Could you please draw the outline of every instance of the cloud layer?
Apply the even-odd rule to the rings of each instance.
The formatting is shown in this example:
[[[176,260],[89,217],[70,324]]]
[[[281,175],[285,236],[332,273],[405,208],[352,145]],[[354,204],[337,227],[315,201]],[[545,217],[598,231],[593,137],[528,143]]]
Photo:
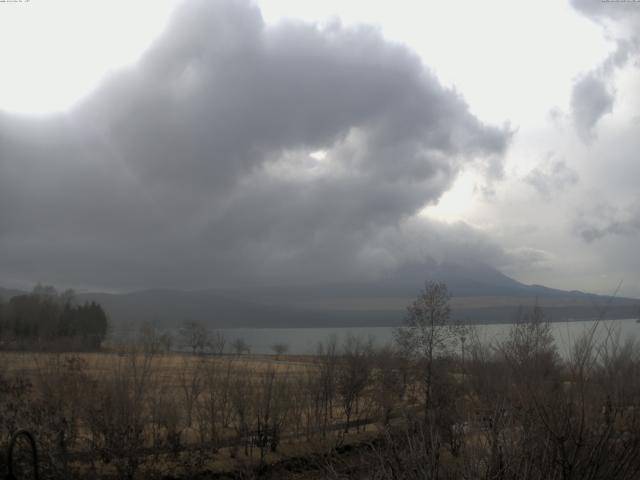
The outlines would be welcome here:
[[[472,115],[459,93],[446,89],[408,48],[385,41],[377,30],[366,26],[346,28],[336,23],[325,26],[292,22],[266,26],[257,8],[244,1],[213,2],[193,0],[180,7],[168,28],[137,65],[112,76],[90,97],[68,114],[44,118],[25,118],[0,113],[0,251],[0,280],[49,281],[65,284],[120,288],[155,286],[196,286],[357,278],[370,275],[407,259],[418,260],[443,251],[447,241],[429,239],[460,235],[459,230],[423,220],[417,214],[426,205],[437,201],[467,163],[484,163],[497,176],[511,132],[486,125]],[[484,236],[467,227],[466,251],[497,250]],[[427,245],[414,249],[415,239]]]
[[[625,67],[628,62],[640,53],[640,40],[638,33],[640,26],[640,8],[633,2],[577,0],[571,0],[573,7],[588,18],[602,25],[610,36],[610,31],[615,31],[615,35],[610,39],[615,42],[616,48],[603,62],[592,70],[582,75],[575,81],[571,98],[571,111],[574,125],[577,132],[583,140],[588,143],[595,139],[594,129],[599,121],[603,116],[612,112],[617,94],[612,86],[612,78],[618,69]],[[615,27],[610,29],[610,24]]]
[[[547,155],[547,162],[532,169],[524,179],[528,183],[541,195],[548,200],[555,194],[563,191],[568,188],[577,184],[579,180],[578,174],[568,166],[563,159],[556,159],[552,153]]]

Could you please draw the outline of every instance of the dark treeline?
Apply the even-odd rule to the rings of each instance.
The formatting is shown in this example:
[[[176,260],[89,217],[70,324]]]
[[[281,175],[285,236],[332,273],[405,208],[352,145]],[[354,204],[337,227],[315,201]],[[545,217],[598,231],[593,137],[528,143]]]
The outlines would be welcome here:
[[[60,293],[54,287],[38,285],[29,294],[13,296],[7,303],[0,298],[0,344],[5,348],[51,347],[89,349],[98,349],[107,334],[108,320],[103,308],[95,302],[76,304],[74,293],[70,290]]]

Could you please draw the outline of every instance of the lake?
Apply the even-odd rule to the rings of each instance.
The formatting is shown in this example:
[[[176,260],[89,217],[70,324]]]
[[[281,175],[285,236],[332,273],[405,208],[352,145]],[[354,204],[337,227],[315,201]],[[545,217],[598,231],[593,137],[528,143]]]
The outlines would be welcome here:
[[[380,346],[393,342],[393,333],[394,327],[357,327],[353,328],[268,328],[260,329],[254,328],[220,329],[227,341],[228,347],[236,338],[243,338],[251,347],[251,352],[255,354],[272,354],[271,346],[278,342],[288,345],[290,354],[310,354],[315,352],[319,342],[325,342],[334,336],[340,341],[351,335],[365,339],[372,338],[374,345]],[[554,338],[559,352],[563,357],[567,357],[574,341],[595,325],[595,321],[572,321],[568,322],[555,322],[551,324]],[[612,330],[623,339],[632,337],[636,338],[640,337],[640,324],[634,319],[604,320],[599,322],[596,330],[598,338],[602,338],[606,331]],[[491,343],[505,339],[512,324],[487,324],[476,326],[479,338],[485,343]]]

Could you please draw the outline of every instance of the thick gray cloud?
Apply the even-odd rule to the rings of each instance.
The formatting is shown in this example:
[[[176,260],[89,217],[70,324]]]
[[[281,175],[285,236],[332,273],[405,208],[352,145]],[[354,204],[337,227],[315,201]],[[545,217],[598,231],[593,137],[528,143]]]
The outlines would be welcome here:
[[[385,41],[377,30],[366,26],[346,28],[336,23],[325,27],[293,22],[266,27],[257,8],[244,1],[192,1],[182,5],[168,28],[137,65],[108,78],[94,94],[68,114],[39,119],[0,115],[0,281],[51,281],[61,284],[124,288],[151,286],[202,286],[225,283],[276,282],[355,277],[372,274],[398,260],[390,249],[405,249],[397,239],[384,245],[382,232],[402,228],[423,206],[436,201],[448,189],[463,164],[477,161],[499,166],[511,132],[481,124],[458,94],[442,87],[421,60],[405,47]],[[445,228],[424,221],[426,231],[446,232]],[[491,243],[478,234],[475,246]]]
[[[634,204],[622,209],[611,205],[607,203],[601,203],[589,211],[588,215],[584,213],[578,216],[575,224],[575,228],[584,241],[590,243],[604,238],[608,236],[622,236],[637,237],[640,233],[640,204]]]
[[[554,154],[550,153],[547,157],[546,161],[541,165],[536,167],[528,173],[524,180],[532,186],[539,194],[548,199],[552,197],[555,193],[559,193],[572,186],[578,183],[579,177],[577,173],[567,165],[564,160],[555,158]]]
[[[605,0],[570,0],[571,5],[577,10],[595,21],[602,22],[609,20],[620,21],[631,21],[640,18],[640,10],[638,7],[637,2],[629,1]]]
[[[591,243],[609,237],[633,238],[640,233],[640,206],[637,189],[637,135],[632,118],[628,129],[620,129],[606,145],[594,151],[599,158],[593,180],[597,181],[601,196],[608,199],[593,204],[590,199],[584,202],[574,221],[574,231],[586,242]],[[616,71],[637,60],[640,49],[640,5],[636,2],[594,2],[587,0],[572,0],[572,5],[584,15],[603,26],[606,37],[616,42],[616,49],[599,65],[575,83],[572,99],[574,123],[585,139],[593,138],[593,128],[601,117],[613,110],[616,94],[612,84],[612,78]],[[628,251],[620,254],[628,256]],[[590,192],[591,197],[598,196]]]
[[[605,81],[592,72],[578,79],[574,85],[571,98],[571,108],[573,121],[578,133],[584,141],[588,142],[594,139],[595,135],[593,129],[602,116],[612,111],[615,99],[615,94],[607,86]]]
[[[616,44],[616,48],[602,63],[592,70],[582,75],[575,81],[571,98],[571,112],[574,125],[578,133],[584,142],[589,143],[595,138],[594,128],[603,116],[613,111],[616,97],[615,89],[612,85],[612,78],[617,69],[625,67],[640,51],[640,37],[636,34],[640,28],[640,9],[637,3],[629,2],[578,0],[571,0],[574,8],[592,20],[600,24],[606,29],[609,23],[614,23],[616,34],[612,39]]]

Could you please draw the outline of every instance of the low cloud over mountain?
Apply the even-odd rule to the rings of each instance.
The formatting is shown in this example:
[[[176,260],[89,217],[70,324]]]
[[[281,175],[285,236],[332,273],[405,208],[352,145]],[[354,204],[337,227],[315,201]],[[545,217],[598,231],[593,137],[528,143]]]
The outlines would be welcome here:
[[[286,22],[267,27],[256,7],[244,1],[190,1],[181,6],[164,34],[149,49],[138,64],[113,74],[90,96],[68,113],[39,118],[0,114],[0,249],[7,254],[0,259],[1,280],[95,286],[117,289],[153,286],[198,286],[368,277],[403,262],[408,255],[421,259],[441,254],[450,243],[469,255],[488,250],[502,256],[500,248],[469,226],[463,227],[467,238],[459,241],[459,229],[425,220],[417,214],[448,190],[462,167],[471,163],[491,165],[486,170],[497,175],[512,132],[486,124],[471,114],[461,95],[443,86],[419,57],[403,46],[388,42],[375,28]],[[416,249],[411,236],[418,241],[441,237]]]

